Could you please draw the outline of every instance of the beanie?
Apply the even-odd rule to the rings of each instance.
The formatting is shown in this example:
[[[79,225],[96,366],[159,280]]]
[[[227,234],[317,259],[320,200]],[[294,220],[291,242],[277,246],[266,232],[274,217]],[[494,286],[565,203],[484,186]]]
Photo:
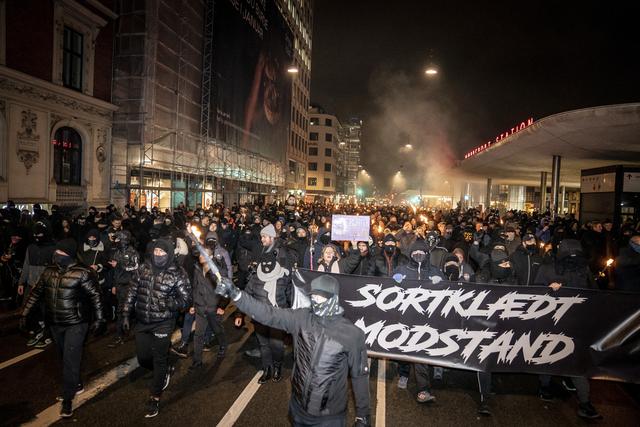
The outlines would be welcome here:
[[[263,235],[274,238],[276,237],[276,233],[275,228],[272,224],[270,224],[266,226],[261,230],[260,234]]]
[[[70,256],[75,258],[77,250],[77,245],[75,240],[71,238],[66,238],[61,240],[56,244],[55,249],[65,253]]]

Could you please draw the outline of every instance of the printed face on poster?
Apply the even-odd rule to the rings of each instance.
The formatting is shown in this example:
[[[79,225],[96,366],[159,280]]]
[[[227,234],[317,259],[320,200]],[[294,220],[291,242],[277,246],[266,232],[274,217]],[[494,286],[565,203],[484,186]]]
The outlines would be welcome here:
[[[335,241],[368,241],[370,228],[370,216],[342,215],[332,215],[331,239]]]

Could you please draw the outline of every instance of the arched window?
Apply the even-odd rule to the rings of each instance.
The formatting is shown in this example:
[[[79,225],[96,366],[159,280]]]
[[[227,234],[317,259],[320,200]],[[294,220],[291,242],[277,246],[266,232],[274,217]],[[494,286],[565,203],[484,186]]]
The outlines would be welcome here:
[[[82,140],[80,134],[72,128],[68,127],[61,127],[56,132],[52,143],[54,147],[54,176],[57,184],[62,185],[74,185],[79,186],[81,182],[82,150]]]

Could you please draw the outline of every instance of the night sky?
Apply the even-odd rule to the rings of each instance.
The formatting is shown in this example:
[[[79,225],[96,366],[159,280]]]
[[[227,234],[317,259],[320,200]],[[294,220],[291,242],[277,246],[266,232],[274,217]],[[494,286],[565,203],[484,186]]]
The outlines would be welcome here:
[[[552,114],[582,107],[640,101],[640,9],[637,2],[524,2],[470,1],[466,2],[315,0],[312,60],[311,102],[344,119],[357,116],[365,121],[363,164],[380,187],[384,187],[389,177],[399,168],[407,174],[409,187],[414,187],[418,174],[424,178],[423,165],[433,170],[462,157],[463,153],[529,117],[539,119]],[[436,63],[441,74],[430,80],[422,73],[429,62]],[[411,155],[401,152],[400,146],[411,143],[417,151]]]

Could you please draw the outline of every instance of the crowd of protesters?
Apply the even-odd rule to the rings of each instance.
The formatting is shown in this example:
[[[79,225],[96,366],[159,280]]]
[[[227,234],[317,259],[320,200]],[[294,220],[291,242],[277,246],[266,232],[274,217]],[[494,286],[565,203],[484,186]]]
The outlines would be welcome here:
[[[544,213],[468,209],[438,210],[401,206],[307,204],[291,196],[283,203],[186,208],[182,205],[173,210],[107,206],[105,210],[92,207],[83,212],[70,212],[53,205],[48,212],[35,205],[32,210],[19,210],[10,202],[0,212],[0,281],[0,296],[7,306],[22,307],[21,327],[28,335],[27,345],[42,349],[54,341],[64,361],[62,416],[72,416],[72,398],[83,389],[79,368],[83,342],[89,329],[99,334],[112,321],[114,336],[108,347],[122,346],[134,328],[139,363],[154,372],[145,416],[157,416],[161,392],[168,386],[172,370],[168,353],[187,358],[193,328],[193,371],[202,368],[202,353],[211,350],[218,342],[217,355],[224,358],[227,344],[221,319],[230,300],[223,296],[249,295],[236,305],[261,313],[254,320],[258,348],[251,353],[261,358],[263,371],[260,384],[283,379],[282,363],[285,352],[285,333],[301,327],[296,319],[273,321],[264,316],[277,316],[263,307],[290,308],[295,297],[290,274],[298,267],[324,272],[414,279],[476,283],[550,286],[554,291],[563,286],[640,292],[640,224],[626,223],[615,228],[609,219],[581,224],[571,215],[553,217]],[[295,395],[295,391],[308,385],[296,372],[292,376],[294,395],[290,407],[293,419],[305,424],[318,415],[344,418],[346,411],[346,388],[327,402],[326,389],[310,397]],[[361,214],[371,217],[371,236],[366,242],[336,242],[331,239],[331,214]],[[430,381],[443,378],[443,368],[403,362],[398,363],[398,388],[407,389],[412,366],[417,386],[416,402],[434,402]],[[582,377],[562,382],[578,394],[578,415],[585,418],[600,417],[589,398],[589,382]],[[327,280],[321,285],[323,298],[312,309],[319,318],[340,314],[337,292]],[[480,414],[491,415],[491,372],[478,373]],[[368,425],[369,409],[362,391],[356,413],[360,425]],[[350,367],[352,382],[369,371],[356,354]],[[551,400],[550,377],[540,376],[540,399]],[[218,284],[207,258],[212,260],[227,286],[223,292],[213,292]],[[171,348],[170,336],[182,318],[181,340]],[[191,228],[198,230],[205,254],[197,250]],[[244,323],[242,312],[237,311],[233,322],[238,327]]]

